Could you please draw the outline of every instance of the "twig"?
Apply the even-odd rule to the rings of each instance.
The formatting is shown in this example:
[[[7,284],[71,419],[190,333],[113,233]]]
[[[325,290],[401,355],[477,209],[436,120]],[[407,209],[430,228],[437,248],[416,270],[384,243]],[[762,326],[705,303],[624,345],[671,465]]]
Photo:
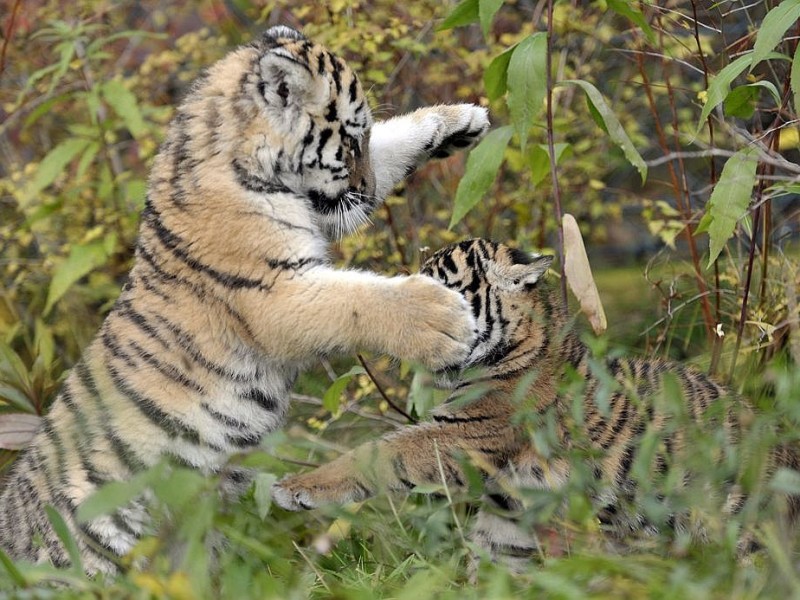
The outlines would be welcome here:
[[[16,0],[14,4],[8,26],[5,35],[5,37],[0,55],[0,76],[1,78],[5,68],[7,48],[10,42],[18,11],[21,4],[21,0]]]
[[[660,157],[645,161],[648,167],[652,167],[659,166],[677,159],[684,159],[710,157],[716,156],[729,158],[735,154],[734,151],[716,148],[708,148],[708,149],[696,151],[675,151],[664,154]],[[793,164],[782,157],[775,157],[761,149],[759,145],[755,145],[758,155],[759,161],[787,171],[800,176],[800,165]],[[753,145],[753,139],[747,141]]]
[[[756,206],[753,218],[753,228],[749,251],[745,282],[742,293],[742,304],[739,321],[737,325],[737,335],[728,378],[729,386],[733,379],[747,315],[748,304],[758,232],[758,228],[761,217],[762,204],[761,200],[767,182],[759,175],[768,174],[772,168],[769,164],[759,163],[758,174],[759,178],[755,196]],[[769,128],[771,132],[768,147],[774,151],[778,149],[780,139],[782,111],[778,110],[774,119]],[[781,103],[781,108],[788,103],[791,94],[790,81],[788,76],[784,83],[783,97]]]
[[[401,263],[403,267],[408,268],[409,266],[406,254],[406,247],[403,241],[396,224],[389,204],[384,202],[383,206],[386,216],[386,220],[391,232],[394,243],[400,256]]]
[[[343,407],[345,411],[350,412],[362,418],[373,420],[394,427],[406,424],[395,417],[379,414],[374,414],[370,412],[359,409],[356,403],[351,403]],[[293,393],[291,396],[292,401],[321,407],[323,403],[321,399],[316,397]]]
[[[293,541],[292,543],[295,548],[315,573],[320,582],[326,590],[328,594],[333,593],[331,589],[325,581],[322,574],[313,562],[309,558],[297,543]]]
[[[705,89],[708,90],[709,84],[708,67],[700,39],[696,0],[691,0],[694,23],[694,37],[702,67]],[[719,261],[715,260],[713,265],[714,271],[714,297],[715,319],[717,324],[721,323],[721,302]],[[716,334],[712,339],[712,359],[709,368],[709,374],[713,375],[716,370],[724,338]],[[709,161],[710,172],[709,179],[712,187],[717,184],[716,164],[712,155]],[[708,114],[707,121],[709,136],[709,144],[714,147],[714,131],[712,115]]]
[[[380,384],[374,376],[362,355],[358,354],[357,356],[361,364],[365,370],[369,378],[371,379],[382,398],[397,412],[407,419],[410,423],[414,424],[417,423],[417,419],[416,419],[403,410],[392,401],[385,392]]]
[[[683,202],[682,189],[676,170],[670,159],[666,163],[677,205],[685,225],[683,232],[690,250],[696,284],[699,292],[698,296],[701,300],[708,339],[712,339],[714,326],[707,295],[707,287],[700,269],[699,260],[694,237],[689,228],[691,216]],[[661,123],[659,111],[654,98],[642,55],[637,55],[637,61],[640,75],[644,84],[644,88],[654,123],[660,148],[665,156],[671,154],[665,131]]]
[[[546,120],[547,138],[551,177],[553,189],[555,215],[557,235],[557,253],[561,259],[559,268],[561,292],[563,301],[567,303],[567,284],[565,270],[564,241],[562,222],[561,192],[556,167],[554,140],[553,109],[553,82],[551,61],[552,57],[553,17],[553,6],[554,0],[548,0],[547,7],[546,69]]]

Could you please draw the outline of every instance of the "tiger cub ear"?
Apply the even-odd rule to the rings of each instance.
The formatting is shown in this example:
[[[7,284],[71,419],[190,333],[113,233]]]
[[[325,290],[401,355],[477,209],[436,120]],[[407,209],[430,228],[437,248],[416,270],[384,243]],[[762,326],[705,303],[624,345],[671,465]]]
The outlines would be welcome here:
[[[260,60],[259,65],[261,78],[259,89],[268,106],[283,109],[301,108],[310,109],[326,107],[329,101],[330,88],[325,78],[313,76],[310,68],[284,47],[278,46],[266,51]]]
[[[514,257],[514,262],[510,264],[497,262],[492,262],[487,272],[488,279],[491,284],[505,291],[520,291],[526,286],[535,284],[546,272],[554,260],[553,256],[535,254],[524,254],[524,260],[521,260],[522,252],[516,251]]]

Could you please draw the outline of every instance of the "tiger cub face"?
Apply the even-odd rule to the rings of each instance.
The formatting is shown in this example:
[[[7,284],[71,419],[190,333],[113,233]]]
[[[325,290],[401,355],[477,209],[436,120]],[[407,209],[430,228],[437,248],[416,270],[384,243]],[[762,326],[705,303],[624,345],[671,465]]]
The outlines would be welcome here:
[[[232,100],[234,125],[211,127],[217,136],[227,136],[232,157],[231,165],[240,183],[257,192],[289,192],[298,196],[298,201],[308,203],[322,229],[332,238],[344,235],[363,223],[378,203],[374,196],[375,178],[369,155],[369,143],[372,116],[360,83],[356,75],[344,61],[289,27],[277,26],[266,31],[259,39],[231,54],[211,68],[199,86],[204,93],[194,94],[212,105],[223,97]],[[239,85],[231,88],[232,73],[238,72]],[[213,139],[213,144],[218,147],[220,139]]]
[[[468,358],[461,366],[461,370],[474,366],[485,367],[497,367],[512,358],[515,350],[523,352],[522,344],[542,342],[541,324],[548,316],[545,301],[543,311],[539,310],[541,303],[532,303],[530,295],[533,288],[552,263],[554,257],[525,252],[484,239],[475,239],[461,242],[436,251],[422,266],[420,272],[436,279],[463,295],[472,308],[477,325],[477,338]],[[439,374],[439,384],[449,388],[460,374],[447,372]]]

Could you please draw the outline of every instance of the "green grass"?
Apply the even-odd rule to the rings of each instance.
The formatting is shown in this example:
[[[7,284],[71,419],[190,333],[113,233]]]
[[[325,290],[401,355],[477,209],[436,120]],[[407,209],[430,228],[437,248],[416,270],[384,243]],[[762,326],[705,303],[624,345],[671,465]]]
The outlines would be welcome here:
[[[771,500],[771,486],[800,493],[799,474],[791,473],[779,481],[753,480],[747,465],[757,464],[777,438],[795,441],[800,374],[777,370],[767,378],[773,384],[757,403],[762,408],[728,470],[704,458],[705,438],[697,437],[696,456],[685,459],[701,472],[698,480],[719,483],[732,468],[751,489],[751,502],[736,518],[721,519],[712,496],[701,491],[675,498],[710,518],[709,543],[691,545],[679,536],[632,537],[627,545],[613,547],[588,508],[588,488],[577,478],[559,498],[571,519],[557,516],[547,520],[540,535],[549,552],[531,562],[528,572],[512,576],[502,565],[482,564],[475,582],[469,582],[466,565],[471,546],[464,533],[475,513],[477,492],[448,500],[417,494],[404,497],[379,497],[356,508],[328,508],[306,513],[287,513],[271,505],[258,485],[236,503],[222,500],[217,482],[188,471],[155,473],[152,484],[159,504],[173,519],[140,544],[120,577],[90,580],[73,573],[0,559],[0,597],[27,598],[298,598],[489,599],[524,598],[673,599],[735,599],[800,597],[797,535],[786,524],[780,500]],[[295,403],[287,431],[270,436],[259,451],[236,459],[262,473],[278,476],[303,469],[294,462],[319,463],[337,456],[340,451],[391,429],[390,424],[347,413],[333,417],[318,405]],[[655,301],[638,267],[597,272],[597,282],[609,316],[611,346],[640,345],[639,331],[653,319]],[[737,558],[736,545],[740,528],[752,530],[763,549],[743,561]],[[302,378],[298,390],[319,398],[330,383],[321,368]],[[374,391],[359,401],[361,411],[379,417],[378,396]],[[351,400],[361,389],[363,382],[355,379],[348,388]],[[345,373],[351,364],[348,359],[333,365],[337,373]],[[333,523],[345,524],[345,535],[330,534]],[[328,425],[318,432],[305,426],[309,420]],[[533,511],[524,518],[541,521]]]

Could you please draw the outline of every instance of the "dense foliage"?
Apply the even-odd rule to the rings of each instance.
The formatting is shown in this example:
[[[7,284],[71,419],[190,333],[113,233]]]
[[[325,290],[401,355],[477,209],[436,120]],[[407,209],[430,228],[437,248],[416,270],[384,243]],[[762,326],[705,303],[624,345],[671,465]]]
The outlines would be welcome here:
[[[0,448],[17,448],[52,399],[63,373],[74,364],[118,293],[130,265],[149,167],[176,103],[196,75],[230,48],[275,23],[292,24],[346,58],[358,70],[378,118],[439,102],[471,101],[489,105],[495,130],[472,154],[431,165],[413,176],[375,217],[373,226],[335,246],[337,262],[392,274],[417,268],[420,250],[470,236],[490,237],[528,248],[561,248],[560,215],[571,212],[581,226],[593,266],[616,267],[596,274],[610,322],[610,334],[592,342],[600,350],[620,346],[694,361],[750,396],[761,411],[729,469],[759,492],[735,522],[718,522],[704,548],[657,536],[625,554],[607,548],[586,503],[585,483],[578,476],[563,493],[538,497],[539,508],[567,502],[569,521],[540,522],[549,552],[522,578],[488,566],[465,592],[463,529],[473,510],[465,498],[379,499],[346,516],[333,510],[304,515],[277,513],[270,507],[268,489],[275,476],[324,460],[361,440],[423,414],[442,397],[414,365],[393,366],[376,356],[326,363],[303,379],[287,432],[263,441],[263,451],[238,458],[262,473],[242,503],[224,503],[215,492],[219,481],[161,467],[98,498],[87,510],[101,510],[150,487],[171,520],[136,550],[150,561],[109,583],[0,560],[0,594],[54,577],[98,596],[241,597],[515,597],[523,593],[553,597],[775,597],[800,591],[794,536],[784,527],[780,504],[767,501],[770,489],[800,491],[800,474],[785,470],[769,482],[754,481],[753,472],[769,444],[798,430],[800,339],[798,320],[798,213],[800,66],[798,51],[800,1],[716,2],[465,0],[460,3],[333,0],[324,4],[258,0],[231,0],[219,3],[3,0],[0,72]],[[751,526],[765,550],[744,566],[735,559],[736,533]],[[206,543],[220,534],[227,539],[211,569]],[[682,501],[700,511],[711,507],[696,489]],[[183,558],[171,562],[165,550],[179,540],[186,544]],[[725,474],[708,467],[709,482]],[[4,464],[14,452],[0,450]]]

